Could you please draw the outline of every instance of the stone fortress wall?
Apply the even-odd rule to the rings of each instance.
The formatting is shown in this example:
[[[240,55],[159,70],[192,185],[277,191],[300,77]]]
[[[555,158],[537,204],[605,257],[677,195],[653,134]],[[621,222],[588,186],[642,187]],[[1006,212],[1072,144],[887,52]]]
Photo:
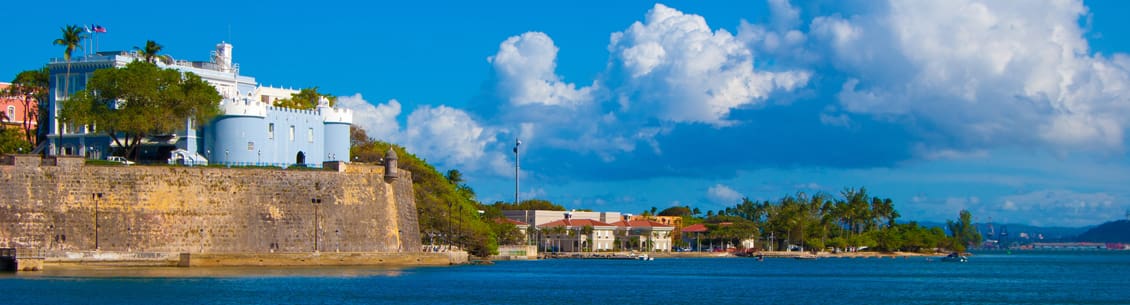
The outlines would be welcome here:
[[[396,179],[386,179],[384,167],[328,162],[325,170],[146,166],[86,166],[82,158],[16,155],[0,157],[0,248],[35,249],[49,257],[92,251],[190,253],[196,254],[229,253],[396,252],[402,253],[421,252],[421,247],[411,174],[400,170]]]

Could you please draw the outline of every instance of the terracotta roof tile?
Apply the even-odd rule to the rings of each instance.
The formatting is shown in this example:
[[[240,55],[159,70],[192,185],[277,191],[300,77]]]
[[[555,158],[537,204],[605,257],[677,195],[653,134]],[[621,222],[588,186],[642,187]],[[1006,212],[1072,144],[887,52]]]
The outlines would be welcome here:
[[[613,224],[613,225],[621,227],[657,227],[674,228],[674,226],[668,225],[663,224],[658,222],[646,220],[631,220],[627,221],[620,221]]]
[[[493,221],[500,224],[505,223],[513,224],[519,226],[523,225],[527,225],[526,223],[508,218],[500,217],[501,218],[497,218]]]
[[[685,227],[681,230],[682,232],[689,233],[699,233],[706,232],[709,230],[704,226],[706,225],[699,223],[701,224],[696,224]]]

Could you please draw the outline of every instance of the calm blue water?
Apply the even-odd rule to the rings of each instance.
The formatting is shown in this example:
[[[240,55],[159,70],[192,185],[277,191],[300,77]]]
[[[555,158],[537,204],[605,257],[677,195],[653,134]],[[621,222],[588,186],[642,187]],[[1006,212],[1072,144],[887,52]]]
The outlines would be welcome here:
[[[400,269],[185,269],[167,268],[84,270],[50,270],[46,272],[0,275],[0,304],[460,304],[745,304],[760,303],[783,304],[1130,304],[1130,252],[980,254],[965,263],[927,262],[924,258],[896,259],[824,259],[818,260],[768,259],[763,262],[741,258],[685,259],[659,259],[652,261],[559,260],[500,262],[495,265]]]

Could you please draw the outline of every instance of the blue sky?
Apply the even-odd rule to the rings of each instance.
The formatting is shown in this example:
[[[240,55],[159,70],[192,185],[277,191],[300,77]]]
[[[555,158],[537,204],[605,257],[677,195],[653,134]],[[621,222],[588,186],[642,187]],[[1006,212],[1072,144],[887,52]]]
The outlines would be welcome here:
[[[768,1],[567,1],[562,3],[433,1],[381,3],[323,1],[316,4],[285,2],[273,5],[203,1],[189,7],[166,3],[112,5],[102,2],[16,2],[0,13],[9,47],[1,50],[0,77],[39,67],[63,50],[50,44],[64,24],[103,24],[110,32],[98,36],[99,50],[126,50],[152,39],[165,46],[164,53],[179,59],[204,60],[217,42],[230,41],[241,70],[266,85],[321,88],[358,113],[354,119],[375,137],[402,145],[442,169],[460,169],[483,202],[513,199],[513,140],[522,138],[522,197],[549,199],[570,208],[638,212],[653,206],[689,205],[716,211],[742,199],[769,200],[800,191],[837,193],[845,187],[867,187],[872,194],[893,198],[904,219],[934,221],[955,218],[960,209],[970,209],[980,221],[1066,226],[1091,225],[1124,217],[1130,206],[1130,163],[1126,149],[1130,138],[1130,36],[1125,21],[1130,9],[1123,1]]]

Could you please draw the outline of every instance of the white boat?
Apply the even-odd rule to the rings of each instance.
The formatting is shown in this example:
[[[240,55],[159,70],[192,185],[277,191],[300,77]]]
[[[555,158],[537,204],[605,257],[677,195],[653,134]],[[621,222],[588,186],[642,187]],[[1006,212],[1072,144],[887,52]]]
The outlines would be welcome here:
[[[963,263],[968,261],[968,258],[956,252],[954,252],[942,258],[941,259],[942,262],[959,262]]]

